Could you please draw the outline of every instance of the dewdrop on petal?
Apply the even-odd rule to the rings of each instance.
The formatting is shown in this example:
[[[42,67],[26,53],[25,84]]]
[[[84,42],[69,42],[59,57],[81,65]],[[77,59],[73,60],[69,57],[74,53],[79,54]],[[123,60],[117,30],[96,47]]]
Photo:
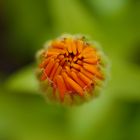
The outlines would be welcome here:
[[[38,51],[37,56],[38,67],[37,70],[37,75],[40,85],[40,87],[44,96],[48,102],[52,102],[57,103],[69,105],[80,104],[85,102],[89,100],[98,95],[101,91],[108,77],[108,62],[105,55],[104,54],[98,46],[97,43],[91,42],[84,36],[82,35],[62,35],[62,36],[51,41],[47,42],[42,50]]]

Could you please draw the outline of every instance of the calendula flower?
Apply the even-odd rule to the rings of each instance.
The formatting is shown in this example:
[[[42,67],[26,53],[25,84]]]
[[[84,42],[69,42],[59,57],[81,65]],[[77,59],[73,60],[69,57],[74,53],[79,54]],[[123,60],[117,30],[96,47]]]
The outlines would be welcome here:
[[[64,35],[59,38],[53,40],[46,43],[44,48],[38,52],[37,57],[38,63],[37,76],[40,82],[40,86],[44,94],[45,98],[49,101],[59,102],[59,103],[72,105],[73,104],[79,104],[84,102],[88,100],[97,95],[105,82],[107,78],[107,69],[108,65],[105,57],[102,51],[98,48],[96,43],[88,41],[85,37],[86,36],[76,35],[75,36],[69,35]]]

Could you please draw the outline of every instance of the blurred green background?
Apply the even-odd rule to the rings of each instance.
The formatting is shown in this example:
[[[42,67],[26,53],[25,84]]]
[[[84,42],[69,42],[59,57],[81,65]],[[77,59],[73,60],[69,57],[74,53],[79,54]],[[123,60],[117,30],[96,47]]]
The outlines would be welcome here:
[[[0,2],[0,140],[72,140],[140,140],[140,1],[138,0],[4,0]],[[68,33],[75,34],[80,33],[88,35],[93,39],[97,41],[102,45],[103,49],[108,56],[111,62],[111,77],[108,85],[100,96],[96,99],[77,107],[73,107],[65,108],[60,106],[50,105],[46,104],[42,96],[39,94],[37,82],[34,75],[35,65],[35,54],[38,49],[40,49],[45,41],[56,37],[64,33]]]

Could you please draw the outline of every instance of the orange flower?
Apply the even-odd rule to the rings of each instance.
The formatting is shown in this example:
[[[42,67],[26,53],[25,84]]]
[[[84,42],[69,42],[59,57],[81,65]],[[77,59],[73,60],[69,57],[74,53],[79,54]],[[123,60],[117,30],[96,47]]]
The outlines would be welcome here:
[[[102,57],[100,52],[95,46],[95,45],[88,42],[82,37],[70,36],[65,36],[47,43],[47,47],[40,52],[39,71],[40,69],[41,73],[39,76],[40,83],[41,82],[47,81],[46,87],[49,86],[51,87],[53,91],[51,96],[51,100],[52,99],[56,100],[62,103],[65,102],[65,103],[74,104],[75,102],[75,97],[77,97],[82,101],[84,101],[88,93],[91,96],[95,95],[94,94],[94,90],[97,85],[97,81],[103,81],[106,79],[105,75],[101,69],[101,67],[105,67],[102,62]],[[70,101],[67,101],[66,97],[68,97]],[[47,92],[51,92],[46,90],[46,94],[47,96]],[[56,93],[58,93],[58,99],[56,94]]]

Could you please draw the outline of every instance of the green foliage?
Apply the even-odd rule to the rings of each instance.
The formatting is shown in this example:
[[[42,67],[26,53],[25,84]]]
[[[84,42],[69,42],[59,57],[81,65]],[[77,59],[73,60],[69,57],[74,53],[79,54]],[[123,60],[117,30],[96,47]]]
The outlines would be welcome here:
[[[45,41],[63,33],[80,33],[89,35],[92,38],[100,43],[111,62],[111,75],[109,83],[102,94],[96,99],[79,107],[65,108],[59,106],[47,105],[40,93],[35,76],[35,66],[33,65],[20,67],[20,70],[15,70],[15,73],[9,76],[0,70],[1,79],[6,78],[0,81],[0,139],[5,139],[10,140],[15,139],[32,140],[44,140],[49,139],[53,140],[60,139],[85,139],[122,140],[126,139],[135,140],[139,140],[140,136],[139,132],[140,128],[139,112],[140,106],[140,91],[139,87],[140,79],[140,63],[139,59],[140,49],[140,32],[139,28],[140,22],[139,18],[140,10],[140,4],[138,0],[122,0],[108,1],[98,0],[93,1],[91,0],[39,0],[41,1],[33,0],[14,0],[10,1],[4,1],[5,18],[7,19],[6,26],[6,43],[5,47],[8,54],[5,58],[14,65],[20,63],[25,65],[24,61],[33,60],[35,54]],[[13,59],[14,64],[9,58]]]

